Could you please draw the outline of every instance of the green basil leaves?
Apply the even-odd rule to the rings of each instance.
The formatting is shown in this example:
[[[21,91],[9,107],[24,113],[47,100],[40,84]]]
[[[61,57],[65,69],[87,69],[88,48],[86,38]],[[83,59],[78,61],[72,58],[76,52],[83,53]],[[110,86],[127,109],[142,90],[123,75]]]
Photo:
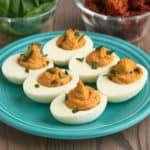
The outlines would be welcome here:
[[[13,18],[20,17],[27,17],[34,16],[38,15],[47,11],[51,8],[53,3],[51,3],[55,0],[0,0],[0,16],[3,17],[9,17]]]

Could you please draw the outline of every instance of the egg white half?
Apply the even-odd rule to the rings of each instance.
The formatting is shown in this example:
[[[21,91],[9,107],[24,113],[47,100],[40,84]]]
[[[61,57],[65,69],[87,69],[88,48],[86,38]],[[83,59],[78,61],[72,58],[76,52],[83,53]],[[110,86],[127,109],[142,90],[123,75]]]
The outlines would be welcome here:
[[[30,73],[35,72],[38,70],[44,70],[46,68],[53,67],[53,63],[49,58],[50,63],[49,65],[40,69],[34,69],[36,70],[29,69],[29,70],[28,74],[25,70],[25,68],[20,65],[19,65],[17,61],[20,55],[21,54],[16,54],[11,56],[5,60],[2,66],[2,72],[3,74],[7,79],[9,81],[16,84],[22,84],[26,78],[27,78]]]
[[[125,101],[129,100],[140,92],[144,86],[146,82],[148,77],[148,73],[146,69],[143,66],[139,65],[138,66],[142,68],[143,72],[143,75],[140,80],[137,81],[129,84],[118,84],[114,82],[109,79],[108,78],[108,77],[101,75],[99,77],[97,81],[97,87],[99,91],[108,97],[108,101],[111,102],[116,103]]]
[[[90,82],[95,82],[100,74],[104,74],[108,73],[109,69],[119,61],[119,57],[114,53],[113,52],[114,58],[114,59],[111,63],[106,66],[102,67],[98,67],[97,69],[92,69],[91,66],[86,63],[86,56],[83,61],[83,62],[80,61],[75,58],[83,58],[83,56],[79,55],[77,55],[73,57],[72,58],[69,63],[69,69],[74,72],[78,74],[80,78],[83,82],[87,82],[92,83]]]
[[[57,121],[67,124],[80,124],[87,123],[93,121],[99,117],[104,111],[106,107],[107,103],[107,97],[101,94],[100,95],[101,99],[99,104],[94,108],[87,110],[81,111],[75,112],[77,113],[72,113],[72,110],[66,106],[65,101],[65,94],[63,94],[55,98],[52,102],[50,106],[50,110],[53,116]]]
[[[85,41],[86,41],[84,46],[78,49],[74,50],[65,50],[61,48],[58,47],[56,43],[56,41],[57,41],[59,37],[57,37],[47,42],[44,47],[43,52],[46,54],[48,54],[48,57],[53,60],[55,64],[62,66],[67,65],[69,61],[70,58],[79,53],[83,55],[86,55],[93,47],[93,43],[91,39],[87,36],[85,36]]]
[[[26,80],[24,81],[23,86],[24,93],[25,93],[27,97],[28,97],[34,101],[41,103],[49,103],[57,96],[69,90],[74,88],[79,80],[79,77],[75,74],[67,70],[70,75],[71,75],[72,79],[71,81],[64,85],[57,87],[48,87],[41,85],[37,88],[36,89],[35,84],[37,84],[37,80],[40,74],[44,72],[42,71],[38,71],[30,74]]]

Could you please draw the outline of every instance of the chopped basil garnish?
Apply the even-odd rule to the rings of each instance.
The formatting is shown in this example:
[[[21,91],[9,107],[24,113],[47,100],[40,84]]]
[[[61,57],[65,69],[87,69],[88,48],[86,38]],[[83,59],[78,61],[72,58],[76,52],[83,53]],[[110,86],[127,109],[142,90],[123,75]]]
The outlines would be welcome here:
[[[63,42],[67,41],[66,40],[66,35],[64,35],[64,37],[62,41]]]
[[[115,52],[114,50],[111,50],[107,51],[107,54],[110,55]]]
[[[91,66],[92,68],[93,69],[97,69],[98,67],[97,62],[92,62]]]
[[[62,44],[59,44],[58,47],[62,48]]]
[[[112,76],[116,76],[117,72],[116,70],[112,69],[110,72]]]
[[[29,73],[29,68],[25,68],[25,72],[28,73]]]
[[[84,35],[83,35],[79,38],[78,42],[80,42],[84,37]]]
[[[32,56],[33,52],[34,51],[29,51],[31,52],[27,55],[24,55],[24,57],[22,61],[27,62],[25,61],[29,61],[27,60]]]
[[[69,74],[67,70],[65,70],[65,74],[68,75]]]
[[[135,70],[134,68],[134,72],[135,72],[139,73],[140,72],[140,68],[136,68]]]
[[[72,113],[76,113],[80,110],[77,108],[76,108],[72,110]]]
[[[68,94],[65,95],[65,100],[69,99],[68,98]]]
[[[33,85],[36,87],[34,88],[39,88],[41,86],[38,84]]]
[[[46,61],[47,65],[51,62],[47,61]]]
[[[59,75],[60,78],[65,78],[66,75],[65,72],[60,72]]]
[[[76,31],[78,32],[75,32],[75,36],[79,37],[80,36],[80,32]]]
[[[105,46],[102,45],[100,46],[99,46],[95,49],[96,51],[99,50]]]
[[[109,75],[107,74],[102,75],[105,77],[106,77]]]
[[[56,73],[55,72],[54,68],[50,68],[46,70],[48,71],[48,72],[52,74]]]
[[[84,58],[77,58],[75,59],[81,62],[83,62]]]

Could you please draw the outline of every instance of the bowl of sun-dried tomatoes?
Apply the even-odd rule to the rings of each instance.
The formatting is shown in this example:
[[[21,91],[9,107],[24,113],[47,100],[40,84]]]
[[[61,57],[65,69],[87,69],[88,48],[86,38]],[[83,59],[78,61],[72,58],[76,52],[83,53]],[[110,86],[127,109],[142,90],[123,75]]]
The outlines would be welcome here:
[[[94,31],[111,35],[119,37],[128,41],[133,42],[140,40],[145,34],[148,28],[150,28],[150,0],[75,0],[75,2],[77,6],[81,11],[81,15],[83,20],[85,24],[86,29],[90,31]]]

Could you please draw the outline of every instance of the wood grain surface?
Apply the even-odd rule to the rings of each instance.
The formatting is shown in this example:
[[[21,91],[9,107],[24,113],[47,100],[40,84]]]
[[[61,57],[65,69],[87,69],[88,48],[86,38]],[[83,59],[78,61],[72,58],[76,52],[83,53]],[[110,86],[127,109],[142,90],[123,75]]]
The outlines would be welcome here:
[[[150,116],[144,120],[140,123],[126,130],[116,134],[104,137],[86,140],[69,140],[71,141],[63,140],[50,139],[46,138],[38,137],[25,133],[24,133],[6,125],[4,123],[0,123],[0,150],[150,150]],[[84,26],[82,21],[78,10],[75,6],[73,0],[61,0],[61,2],[55,16],[53,27],[47,28],[42,31],[55,30],[60,30],[65,29],[71,27],[80,29],[84,29]],[[137,43],[134,43],[137,45],[145,51],[150,54],[150,30],[149,28],[146,35],[142,40]],[[0,32],[0,48],[8,43],[9,43],[17,38],[7,35],[2,32]]]

